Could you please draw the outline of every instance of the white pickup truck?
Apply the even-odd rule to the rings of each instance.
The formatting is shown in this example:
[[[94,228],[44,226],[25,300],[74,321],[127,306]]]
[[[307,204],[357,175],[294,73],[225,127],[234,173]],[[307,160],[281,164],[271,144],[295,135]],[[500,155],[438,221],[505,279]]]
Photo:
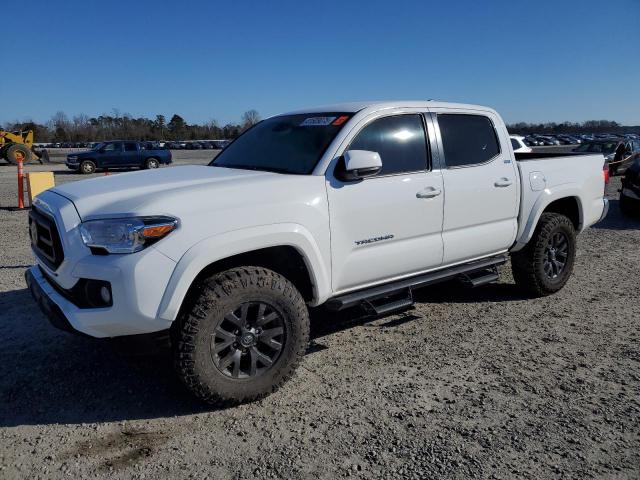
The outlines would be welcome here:
[[[29,216],[32,247],[37,264],[25,273],[32,294],[55,326],[95,337],[112,337],[170,330],[178,375],[197,396],[210,403],[229,403],[253,400],[273,391],[292,375],[306,349],[309,335],[308,307],[323,305],[334,310],[360,306],[376,316],[412,305],[412,289],[455,278],[473,287],[497,280],[497,267],[510,258],[515,282],[533,295],[548,295],[562,288],[570,277],[576,252],[576,234],[605,217],[609,205],[603,195],[608,172],[602,155],[514,155],[506,126],[494,109],[478,106],[425,101],[344,104],[293,112],[268,118],[245,132],[206,166],[187,166],[129,173],[65,184],[38,195]]]

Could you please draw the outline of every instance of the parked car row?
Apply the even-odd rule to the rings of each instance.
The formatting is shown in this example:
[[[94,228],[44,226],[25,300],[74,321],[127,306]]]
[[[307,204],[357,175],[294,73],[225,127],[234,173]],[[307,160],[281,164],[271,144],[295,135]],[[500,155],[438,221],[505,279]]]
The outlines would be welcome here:
[[[173,141],[169,142],[161,141],[144,141],[139,143],[146,149],[171,149],[176,150],[185,149],[189,150],[200,149],[224,149],[232,140],[222,139],[220,140],[208,140],[186,141]],[[46,144],[36,144],[37,147],[50,149],[61,148],[82,148],[91,149],[102,142],[58,142]]]
[[[539,146],[578,145],[588,141],[611,140],[633,140],[640,139],[640,135],[636,134],[612,134],[607,133],[603,134],[560,134],[554,135],[530,134],[522,137],[524,144],[530,147]]]
[[[627,166],[640,156],[640,139],[614,138],[616,139],[604,139],[589,141],[584,143],[573,149],[574,152],[583,153],[601,153],[608,162],[610,175],[615,175],[622,168]]]
[[[185,141],[167,142],[164,148],[176,150],[184,149],[189,150],[212,149],[222,149],[226,147],[232,140],[203,140],[201,141]]]

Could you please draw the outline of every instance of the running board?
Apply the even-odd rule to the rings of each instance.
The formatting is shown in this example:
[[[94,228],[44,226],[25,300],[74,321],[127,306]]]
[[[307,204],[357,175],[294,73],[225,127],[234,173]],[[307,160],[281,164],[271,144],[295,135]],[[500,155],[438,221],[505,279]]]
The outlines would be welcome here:
[[[407,288],[398,292],[394,292],[388,296],[380,298],[363,300],[361,303],[367,313],[374,316],[380,316],[409,308],[414,304],[411,288]]]
[[[497,267],[507,262],[508,254],[503,254],[427,273],[381,285],[341,295],[327,300],[326,307],[330,310],[336,311],[361,305],[372,313],[389,308],[386,313],[412,305],[411,290],[453,279],[460,278],[464,281],[474,278],[472,274],[476,273],[474,285],[473,280],[468,280],[472,286],[476,286],[497,280]],[[409,293],[404,300],[384,301],[395,295],[403,295],[408,289]],[[368,308],[376,303],[380,303],[378,307]]]
[[[461,275],[461,279],[463,283],[473,288],[483,285],[495,282],[499,279],[499,274],[496,266],[494,266],[483,270],[479,271]]]

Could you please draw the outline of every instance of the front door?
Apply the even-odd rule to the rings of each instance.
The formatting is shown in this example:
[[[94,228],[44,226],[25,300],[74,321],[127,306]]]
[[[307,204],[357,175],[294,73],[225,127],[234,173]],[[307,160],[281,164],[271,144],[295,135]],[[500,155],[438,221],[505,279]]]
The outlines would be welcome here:
[[[423,115],[414,113],[369,117],[355,127],[345,149],[375,151],[381,156],[382,169],[378,175],[353,182],[344,182],[336,178],[331,170],[327,175],[327,182],[331,228],[332,266],[332,285],[335,292],[348,290],[441,266],[443,251],[441,234],[443,206],[443,188],[441,172],[431,168],[430,153]]]
[[[119,165],[121,152],[122,152],[122,142],[110,142],[105,145],[100,151],[99,159],[101,166],[106,167],[114,167]]]
[[[435,112],[440,135],[441,149],[444,155],[444,163],[442,172],[445,192],[444,219],[443,226],[444,264],[455,263],[507,250],[515,242],[519,204],[519,181],[517,167],[509,146],[509,140],[499,118],[490,112],[480,112],[471,115],[466,111],[457,112],[451,109],[429,109]]]

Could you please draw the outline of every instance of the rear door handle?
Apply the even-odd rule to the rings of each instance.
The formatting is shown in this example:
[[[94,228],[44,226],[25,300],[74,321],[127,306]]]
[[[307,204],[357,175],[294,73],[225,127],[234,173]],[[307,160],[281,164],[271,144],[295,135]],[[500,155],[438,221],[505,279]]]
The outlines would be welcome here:
[[[432,198],[437,196],[441,194],[442,193],[441,189],[433,187],[428,187],[416,193],[416,197],[419,198]]]
[[[494,183],[494,186],[497,187],[507,187],[511,185],[513,183],[508,178],[504,177],[502,177]]]

